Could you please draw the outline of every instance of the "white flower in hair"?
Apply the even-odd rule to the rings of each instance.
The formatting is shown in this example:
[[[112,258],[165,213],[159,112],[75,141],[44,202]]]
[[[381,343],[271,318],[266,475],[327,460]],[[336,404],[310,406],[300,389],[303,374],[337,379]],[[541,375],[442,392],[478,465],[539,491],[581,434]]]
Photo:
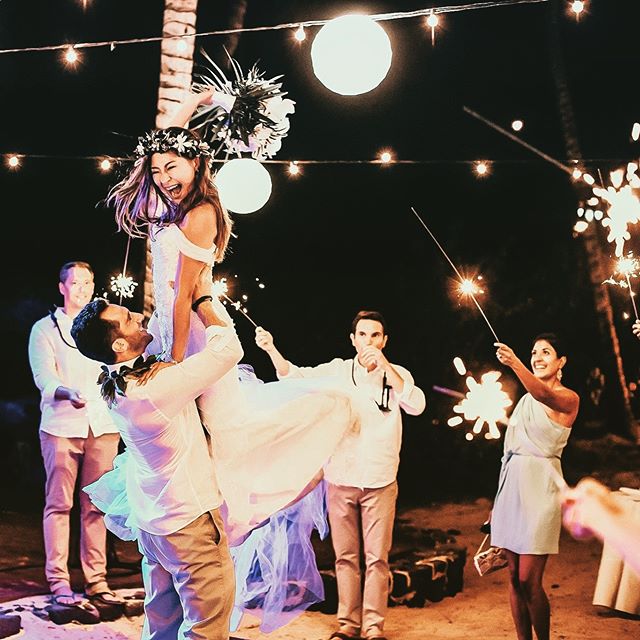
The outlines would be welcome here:
[[[189,148],[193,146],[192,141],[188,140],[187,136],[183,133],[181,133],[176,136],[175,143],[170,146],[175,146],[175,150],[180,154],[184,154],[188,147]]]

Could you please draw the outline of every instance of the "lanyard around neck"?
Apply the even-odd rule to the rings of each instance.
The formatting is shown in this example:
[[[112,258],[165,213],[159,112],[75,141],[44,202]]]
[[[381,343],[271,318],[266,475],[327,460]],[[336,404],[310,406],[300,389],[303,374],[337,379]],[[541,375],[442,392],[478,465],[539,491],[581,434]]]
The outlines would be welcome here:
[[[389,398],[390,394],[391,386],[387,384],[387,379],[386,372],[384,372],[382,381],[381,400],[380,404],[374,400],[375,403],[380,410],[384,412],[390,412],[389,403]],[[356,357],[352,361],[351,375],[354,386],[358,386],[355,379],[355,367]]]
[[[58,308],[54,305],[49,311],[49,315],[61,338],[64,343],[69,347],[78,350],[77,346],[69,343],[64,336],[60,327],[58,321],[57,317],[55,316],[55,312]]]

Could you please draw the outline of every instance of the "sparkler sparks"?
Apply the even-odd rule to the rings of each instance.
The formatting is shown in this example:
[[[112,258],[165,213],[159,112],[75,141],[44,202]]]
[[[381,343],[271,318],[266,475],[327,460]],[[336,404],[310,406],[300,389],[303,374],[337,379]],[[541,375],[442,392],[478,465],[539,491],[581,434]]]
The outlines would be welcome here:
[[[219,298],[223,299],[227,303],[242,314],[254,327],[258,326],[257,324],[249,315],[246,307],[242,306],[242,302],[234,300],[227,295],[229,290],[226,277],[213,281],[212,294]],[[245,303],[249,297],[245,294],[241,296]],[[259,283],[259,288],[264,288],[263,284]],[[258,277],[255,281],[259,281]]]
[[[638,272],[640,269],[640,262],[630,251],[626,257],[619,258],[616,265],[615,273],[622,275],[624,279],[618,280],[613,275],[602,283],[613,284],[628,289],[636,319],[638,320],[638,313],[634,297],[635,295],[632,289],[630,279],[638,277]]]
[[[483,294],[484,290],[479,287],[472,279],[465,278],[460,282],[459,291],[462,295],[476,295]]]
[[[602,225],[609,230],[607,241],[615,244],[615,255],[619,257],[623,256],[625,243],[631,237],[628,229],[629,225],[638,223],[640,219],[640,200],[636,192],[640,187],[640,178],[637,174],[638,164],[634,162],[627,163],[626,170],[619,169],[610,173],[611,185],[607,188],[596,186],[592,189],[594,196],[588,202],[594,207],[600,205],[601,209],[606,209],[606,214],[602,219]],[[588,223],[599,210],[586,209],[581,208]],[[592,210],[591,217],[586,215]],[[577,215],[581,215],[580,208]]]
[[[452,427],[460,426],[465,421],[473,421],[473,429],[464,436],[469,441],[473,440],[474,435],[482,434],[483,426],[487,427],[483,436],[487,439],[499,439],[501,434],[498,428],[498,423],[507,424],[506,409],[512,405],[512,401],[506,392],[502,389],[502,385],[499,381],[502,372],[490,371],[482,375],[479,383],[471,374],[467,376],[466,383],[468,390],[466,394],[443,387],[433,386],[434,390],[460,399],[459,403],[452,408],[455,414],[446,423]],[[453,363],[459,375],[467,375],[466,366],[460,357],[455,357]]]
[[[467,376],[466,381],[468,391],[464,398],[453,409],[454,413],[461,414],[465,421],[475,421],[471,432],[477,435],[481,433],[486,423],[488,437],[498,439],[500,434],[497,424],[507,420],[506,410],[513,402],[502,388],[502,384],[498,380],[501,375],[499,371],[491,371],[482,375],[479,383],[473,376]],[[461,415],[451,417],[448,423],[451,427],[462,423]]]
[[[120,273],[116,276],[112,276],[110,280],[110,289],[119,295],[120,299],[125,298],[132,298],[134,294],[134,290],[138,285],[131,276],[126,276],[122,273]]]

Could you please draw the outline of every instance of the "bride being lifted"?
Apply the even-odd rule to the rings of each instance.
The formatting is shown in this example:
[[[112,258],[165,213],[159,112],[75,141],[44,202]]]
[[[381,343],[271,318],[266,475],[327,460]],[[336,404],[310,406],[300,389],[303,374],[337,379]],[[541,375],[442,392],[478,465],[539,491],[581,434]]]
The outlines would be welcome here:
[[[256,557],[268,554],[270,563],[286,546],[284,575],[295,573],[298,579],[310,567],[318,580],[309,539],[311,527],[323,521],[322,491],[312,491],[321,479],[323,467],[340,442],[358,429],[356,399],[336,390],[330,380],[288,380],[258,385],[242,383],[237,366],[197,400],[202,420],[211,440],[212,455],[225,503],[226,523],[231,545],[238,544],[234,558],[238,583],[236,606],[246,605],[257,593],[249,584],[268,573],[277,576],[274,568],[256,567]],[[202,268],[222,262],[231,236],[232,220],[220,201],[210,168],[211,147],[192,130],[184,128],[200,105],[211,104],[216,92],[189,93],[166,129],[154,130],[140,138],[135,151],[136,161],[128,175],[111,189],[105,202],[114,208],[118,228],[133,237],[149,237],[152,255],[153,283],[156,307],[148,328],[156,338],[148,352],[163,352],[165,361],[179,361],[204,347],[204,328],[192,307],[192,294]],[[291,609],[291,598],[286,584],[263,586],[256,587],[265,601],[263,609]],[[306,549],[301,568],[291,554],[293,548]],[[298,507],[293,518],[310,520],[282,527],[282,515],[292,523],[291,509]],[[213,300],[218,314],[233,323],[221,301]],[[263,630],[279,626],[281,622],[271,620]],[[303,595],[302,610],[313,602]],[[256,545],[263,545],[262,553],[255,553]],[[239,561],[247,552],[250,560]],[[249,565],[241,572],[238,565]],[[267,599],[278,601],[267,606]]]

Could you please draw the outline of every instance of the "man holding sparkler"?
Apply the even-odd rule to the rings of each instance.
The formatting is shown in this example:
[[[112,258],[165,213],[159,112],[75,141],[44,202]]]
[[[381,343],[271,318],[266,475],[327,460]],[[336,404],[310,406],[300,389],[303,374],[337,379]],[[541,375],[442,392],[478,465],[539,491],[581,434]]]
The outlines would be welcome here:
[[[363,410],[361,430],[345,438],[324,469],[328,483],[328,507],[332,541],[336,557],[336,576],[339,596],[338,615],[339,628],[330,638],[345,640],[362,637],[368,640],[384,640],[383,631],[388,599],[389,575],[388,556],[391,545],[397,495],[397,475],[402,434],[401,409],[412,416],[424,412],[426,401],[423,391],[416,386],[410,373],[402,367],[390,363],[382,352],[387,342],[386,324],[381,314],[375,311],[360,311],[352,322],[351,341],[357,356],[348,360],[337,358],[314,367],[298,367],[287,360],[276,348],[272,335],[260,326],[256,330],[256,342],[270,357],[279,378],[334,378],[340,386],[365,398],[367,409]],[[366,569],[363,590],[360,566],[360,553],[364,553]]]

